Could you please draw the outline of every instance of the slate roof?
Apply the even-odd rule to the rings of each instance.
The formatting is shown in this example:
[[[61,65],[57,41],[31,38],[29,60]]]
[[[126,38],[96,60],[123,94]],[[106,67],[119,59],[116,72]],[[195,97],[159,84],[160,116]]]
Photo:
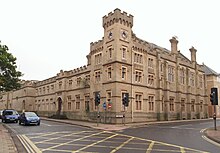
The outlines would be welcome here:
[[[214,75],[219,76],[220,74],[215,71],[203,63],[202,68],[206,75]]]

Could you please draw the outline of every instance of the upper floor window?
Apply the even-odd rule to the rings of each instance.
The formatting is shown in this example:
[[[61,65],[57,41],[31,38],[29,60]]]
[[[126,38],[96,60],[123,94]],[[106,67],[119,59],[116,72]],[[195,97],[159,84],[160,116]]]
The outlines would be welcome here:
[[[47,86],[47,93],[49,93],[49,86]]]
[[[101,71],[99,70],[100,71],[95,71],[95,82],[97,83],[101,81]]]
[[[112,52],[113,50],[110,46],[108,49],[108,58],[111,59],[112,59]]]
[[[149,74],[148,77],[148,84],[151,86],[155,85],[154,84],[154,75]]]
[[[126,67],[122,67],[122,79],[125,80],[126,78],[127,72],[127,68]]]
[[[42,91],[41,90],[43,89],[39,88],[39,93],[40,95]]]
[[[199,88],[203,88],[203,75],[199,75]]]
[[[71,95],[68,95],[67,97],[67,101],[71,101]]]
[[[51,85],[51,90],[54,91],[54,85]]]
[[[142,64],[143,62],[143,55],[141,54],[135,53],[134,56],[134,62],[137,63]]]
[[[124,46],[122,49],[122,59],[126,59],[126,52],[127,50]]]
[[[77,80],[77,86],[79,86],[81,82],[81,77],[78,77]]]
[[[180,82],[181,84],[185,84],[185,71],[182,67],[182,69],[180,69]]]
[[[172,66],[168,66],[168,81],[173,82],[174,82],[174,67]]]
[[[62,85],[62,81],[59,81],[59,89],[61,89]]]
[[[73,82],[71,78],[69,81],[69,86],[72,86],[72,82]]]
[[[190,84],[191,86],[195,86],[195,77],[193,72],[190,72],[190,77],[189,75],[190,79]]]
[[[160,65],[160,70],[162,74],[164,69],[164,64],[162,62]]]
[[[135,73],[135,82],[141,83],[142,81],[142,71],[140,71],[136,70]]]
[[[88,86],[90,82],[90,75],[86,75],[85,77],[85,81]]]
[[[152,58],[148,58],[148,68],[152,68],[153,69],[154,68],[153,59]]]
[[[101,63],[102,57],[102,53],[98,53],[100,54],[96,54],[95,57],[95,63],[96,65]]]
[[[109,81],[112,77],[112,69],[110,65],[107,69],[107,74],[108,72],[107,77],[108,75],[108,79]]]
[[[43,92],[45,95],[45,87],[43,87]],[[26,91],[25,90],[25,92],[26,92]]]

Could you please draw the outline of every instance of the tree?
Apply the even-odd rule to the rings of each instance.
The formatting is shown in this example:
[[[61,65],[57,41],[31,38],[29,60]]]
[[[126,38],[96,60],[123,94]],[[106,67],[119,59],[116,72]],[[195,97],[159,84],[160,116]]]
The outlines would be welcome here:
[[[18,78],[22,76],[22,74],[21,72],[16,70],[17,66],[16,65],[16,57],[15,57],[10,53],[7,51],[9,50],[7,46],[5,45],[1,45],[1,40],[0,43],[0,92],[5,91],[9,91],[14,89],[18,89],[20,86],[19,81],[21,80]]]

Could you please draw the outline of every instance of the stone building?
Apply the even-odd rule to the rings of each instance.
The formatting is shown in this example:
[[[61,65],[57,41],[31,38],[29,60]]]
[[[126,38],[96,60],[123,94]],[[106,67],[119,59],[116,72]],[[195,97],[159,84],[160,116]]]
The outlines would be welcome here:
[[[210,97],[211,92],[211,88],[214,87],[218,88],[218,105],[215,106],[211,105],[210,99],[208,99],[208,117],[213,117],[214,111],[214,107],[216,107],[216,112],[215,112],[217,117],[220,117],[220,99],[219,101],[220,93],[219,94],[220,86],[220,74],[213,70],[209,67],[203,63],[202,67],[205,73],[206,77],[208,96]]]
[[[104,37],[100,40],[90,44],[90,51],[87,57],[87,65],[82,67],[67,71],[62,70],[55,76],[42,81],[24,81],[22,89],[6,93],[2,93],[2,97],[0,100],[0,107],[14,108],[20,111],[25,110],[36,111],[39,115],[50,116],[57,114],[65,114],[68,118],[84,120],[95,121],[99,112],[101,122],[112,123],[153,121],[162,120],[208,118],[208,99],[206,87],[206,78],[201,65],[197,64],[196,59],[196,49],[193,47],[189,49],[191,53],[191,59],[186,58],[178,49],[178,41],[174,36],[169,40],[171,44],[171,50],[169,50],[149,42],[143,40],[137,37],[132,30],[133,24],[133,16],[116,9],[103,18]],[[129,106],[125,108],[122,103],[122,99],[125,93],[129,93]],[[96,92],[100,92],[101,104],[97,107],[95,106],[94,97]]]

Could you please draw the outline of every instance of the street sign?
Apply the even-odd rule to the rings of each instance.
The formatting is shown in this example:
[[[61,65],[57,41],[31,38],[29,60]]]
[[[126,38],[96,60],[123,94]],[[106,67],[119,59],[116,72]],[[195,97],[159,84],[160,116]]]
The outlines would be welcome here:
[[[112,107],[111,103],[108,103],[108,108],[110,109]]]
[[[106,109],[106,102],[103,103],[103,108]]]

